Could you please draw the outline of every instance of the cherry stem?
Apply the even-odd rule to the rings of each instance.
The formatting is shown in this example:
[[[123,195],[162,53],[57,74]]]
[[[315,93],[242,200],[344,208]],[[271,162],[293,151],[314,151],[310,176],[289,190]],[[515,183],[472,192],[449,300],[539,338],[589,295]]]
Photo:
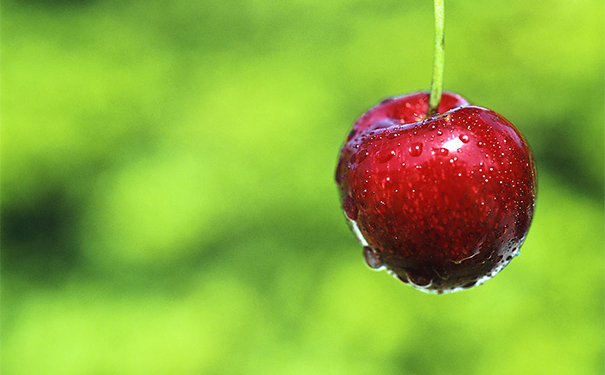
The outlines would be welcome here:
[[[434,0],[435,22],[434,59],[433,72],[427,117],[431,117],[437,113],[442,94],[444,70],[444,0]]]

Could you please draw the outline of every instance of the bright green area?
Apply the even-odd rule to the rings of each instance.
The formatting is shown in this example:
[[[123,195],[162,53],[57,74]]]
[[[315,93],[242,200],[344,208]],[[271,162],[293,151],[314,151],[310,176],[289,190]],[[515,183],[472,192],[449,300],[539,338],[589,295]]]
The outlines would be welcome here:
[[[487,1],[447,1],[445,89],[459,92],[473,102],[498,111],[518,126],[534,149],[540,176],[537,212],[521,256],[494,279],[472,290],[443,296],[422,294],[383,273],[370,272],[340,210],[333,175],[339,148],[356,117],[384,97],[431,87],[433,30],[432,1],[404,0],[185,1],[7,0],[2,2],[2,290],[1,374],[302,374],[493,374],[602,374],[604,370],[604,99],[603,2],[599,0]]]

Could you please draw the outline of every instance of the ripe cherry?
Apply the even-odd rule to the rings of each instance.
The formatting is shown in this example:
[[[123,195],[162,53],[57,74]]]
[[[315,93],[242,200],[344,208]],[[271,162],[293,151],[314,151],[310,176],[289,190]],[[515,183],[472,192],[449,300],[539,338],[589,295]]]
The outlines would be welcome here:
[[[363,246],[366,263],[373,269],[385,268],[404,282],[424,291],[441,293],[459,290],[481,284],[503,269],[517,253],[527,234],[534,212],[536,193],[536,173],[532,154],[524,137],[509,121],[493,111],[472,105],[459,95],[446,92],[442,95],[437,114],[426,118],[429,98],[429,92],[418,92],[385,100],[362,115],[354,124],[342,149],[336,175],[345,214]]]

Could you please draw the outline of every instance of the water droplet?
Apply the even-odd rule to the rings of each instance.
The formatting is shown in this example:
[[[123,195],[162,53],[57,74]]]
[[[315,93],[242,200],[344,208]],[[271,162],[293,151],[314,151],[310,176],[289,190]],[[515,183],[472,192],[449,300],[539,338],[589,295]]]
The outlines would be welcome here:
[[[358,215],[358,209],[355,204],[354,200],[348,195],[346,195],[343,202],[343,209],[347,218],[350,220],[354,221],[357,219]]]
[[[369,153],[366,151],[362,151],[358,153],[356,159],[357,163],[361,163],[362,161],[366,159]]]
[[[464,135],[460,135],[459,138],[463,143],[468,143],[470,139],[469,139],[468,135],[462,134]]]
[[[411,270],[406,270],[406,273],[408,278],[410,282],[416,286],[423,287],[427,287],[431,285],[433,280],[429,278]]]
[[[422,152],[422,147],[423,147],[422,143],[420,143],[416,142],[411,145],[408,150],[410,155],[416,157],[416,156],[420,156]]]
[[[477,144],[478,147],[481,147],[485,144],[483,142],[479,141]]]
[[[443,135],[443,131],[439,129],[437,132],[437,133],[439,136]]]
[[[385,202],[381,200],[377,203],[375,205],[376,210],[378,214],[384,214],[386,211],[387,207]]]
[[[351,224],[351,228],[358,240],[362,245],[363,246],[367,246],[368,244],[367,240],[364,237],[355,221],[351,221],[350,224]]]
[[[443,156],[447,156],[449,151],[448,150],[447,148],[435,148],[433,149],[433,153],[434,155]]]
[[[390,150],[386,149],[384,150],[380,150],[380,151],[376,153],[376,161],[379,163],[383,163],[388,161],[394,157],[396,153],[395,150]]]
[[[386,138],[391,139],[393,139],[397,137],[398,135],[399,137],[399,133],[395,132],[391,132],[386,135]]]
[[[365,262],[371,269],[378,270],[383,269],[384,265],[378,254],[375,250],[368,246],[363,247],[363,255]]]

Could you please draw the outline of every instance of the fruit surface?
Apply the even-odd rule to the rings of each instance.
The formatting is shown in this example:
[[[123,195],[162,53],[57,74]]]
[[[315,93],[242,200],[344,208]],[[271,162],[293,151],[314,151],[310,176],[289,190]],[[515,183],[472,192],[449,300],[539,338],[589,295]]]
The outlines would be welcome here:
[[[536,194],[536,173],[532,154],[524,137],[509,121],[493,111],[472,105],[462,97],[448,92],[443,93],[437,115],[425,119],[429,96],[428,92],[418,92],[384,100],[360,117],[355,123],[342,149],[336,173],[344,213],[363,246],[366,263],[375,270],[385,268],[404,282],[424,291],[441,293],[459,290],[481,284],[504,268],[518,252],[528,232],[534,211]]]

